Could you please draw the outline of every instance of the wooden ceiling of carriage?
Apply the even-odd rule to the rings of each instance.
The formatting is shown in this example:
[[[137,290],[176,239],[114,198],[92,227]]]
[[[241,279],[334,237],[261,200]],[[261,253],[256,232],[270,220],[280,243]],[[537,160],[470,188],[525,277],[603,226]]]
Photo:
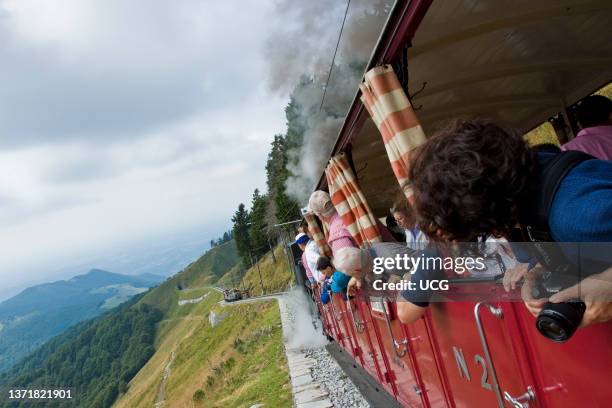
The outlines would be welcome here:
[[[409,88],[412,94],[423,88],[412,100],[426,133],[455,118],[484,117],[505,123],[525,132],[612,80],[612,1],[503,0],[448,0],[422,1],[398,1],[375,49],[370,66],[395,61],[401,53],[402,46],[412,37],[412,46],[408,51]],[[337,153],[352,145],[353,158],[362,189],[377,216],[385,216],[398,188],[397,182],[391,171],[380,135],[356,95],[332,153]],[[326,185],[323,178],[320,186]]]

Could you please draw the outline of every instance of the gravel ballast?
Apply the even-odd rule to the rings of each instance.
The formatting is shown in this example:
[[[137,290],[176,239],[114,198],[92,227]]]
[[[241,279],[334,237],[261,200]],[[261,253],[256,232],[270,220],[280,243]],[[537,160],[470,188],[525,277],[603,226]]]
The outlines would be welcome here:
[[[336,407],[346,407],[369,408],[370,406],[350,379],[331,356],[325,348],[320,347],[303,350],[306,356],[314,359],[316,362],[312,369],[312,375],[313,379],[321,384],[329,392],[329,398]]]

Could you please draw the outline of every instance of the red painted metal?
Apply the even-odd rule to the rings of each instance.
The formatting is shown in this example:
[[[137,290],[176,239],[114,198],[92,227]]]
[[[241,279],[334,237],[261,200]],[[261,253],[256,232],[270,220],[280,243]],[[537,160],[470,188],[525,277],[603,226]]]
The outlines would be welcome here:
[[[383,372],[381,367],[385,365],[382,359],[381,351],[377,340],[372,332],[372,321],[369,310],[367,310],[367,304],[361,301],[359,297],[356,297],[346,306],[351,307],[353,304],[354,328],[354,332],[358,343],[363,351],[363,362],[362,367],[380,382],[382,383],[384,380]],[[361,329],[358,329],[358,323],[360,323]]]
[[[328,335],[335,338],[334,333],[334,329],[332,324],[329,318],[327,311],[320,301],[320,288],[316,285],[312,288],[313,292],[313,297],[314,301],[317,306],[322,321],[323,327],[323,331]]]
[[[413,362],[418,379],[419,387],[423,394],[424,405],[434,407],[443,407],[448,406],[448,401],[445,394],[443,383],[443,379],[440,374],[438,365],[425,318],[423,318],[409,326],[403,325],[406,337],[409,341]]]
[[[492,364],[488,363],[478,331],[474,314],[475,302],[464,301],[433,304],[424,318],[409,326],[401,325],[395,317],[394,303],[387,303],[393,336],[401,343],[406,338],[411,349],[403,356],[397,355],[380,306],[373,310],[365,301],[356,299],[355,306],[364,322],[364,331],[358,334],[354,327],[334,328],[333,337],[346,344],[345,348],[350,352],[351,341],[365,351],[355,359],[378,380],[404,406],[450,407],[499,406],[495,392],[494,371],[501,395],[507,393],[515,397],[523,394],[531,386],[537,399],[530,402],[530,407],[607,407],[612,399],[612,387],[596,385],[607,380],[611,369],[612,353],[608,343],[612,335],[612,323],[579,330],[568,343],[558,344],[545,339],[534,327],[534,320],[521,303],[497,302],[490,305],[502,311],[502,318],[497,317],[480,308],[480,315]],[[478,284],[486,291],[502,291],[501,286],[490,284]],[[415,392],[415,385],[424,392],[420,395]]]
[[[384,345],[383,338],[376,320],[374,312],[372,309],[370,300],[369,299],[364,303],[365,307],[362,309],[368,313],[365,313],[368,323],[368,327],[370,331],[372,339],[376,339],[375,343],[378,348],[381,361],[382,374],[383,380],[381,384],[389,393],[395,396],[397,395],[397,390],[395,382],[395,374],[392,369],[390,362],[390,358]]]
[[[348,340],[342,331],[338,323],[338,321],[334,312],[332,305],[328,303],[328,304],[324,305],[324,309],[325,309],[332,326],[332,332],[334,333],[333,337],[337,340],[344,349],[351,349],[347,345]]]
[[[380,335],[381,347],[385,349],[393,379],[396,399],[407,406],[424,406],[421,389],[412,359],[410,346],[404,332],[403,326],[396,317],[395,309],[393,304],[384,298],[379,301],[371,302],[375,306],[372,310],[374,321]]]
[[[355,321],[354,310],[355,310],[351,303],[349,299],[345,301],[341,299],[341,306],[343,311],[344,317],[345,326],[349,334],[350,334],[353,346],[353,355],[358,363],[363,367],[365,366],[365,359],[364,355],[365,349],[363,343],[358,335],[358,329],[357,325]]]
[[[568,342],[561,344],[552,342],[540,335],[535,328],[535,320],[521,303],[514,304],[518,334],[515,338],[521,337],[525,345],[525,355],[521,360],[533,374],[536,399],[542,407],[609,407],[612,400],[612,388],[608,384],[612,368],[612,349],[611,345],[612,333],[612,323],[600,324],[578,330]]]
[[[345,340],[343,346],[347,352],[357,360],[358,358],[357,345],[354,337],[351,332],[350,328],[348,312],[344,306],[344,302],[342,298],[339,294],[332,294],[330,302],[330,305],[339,330]]]

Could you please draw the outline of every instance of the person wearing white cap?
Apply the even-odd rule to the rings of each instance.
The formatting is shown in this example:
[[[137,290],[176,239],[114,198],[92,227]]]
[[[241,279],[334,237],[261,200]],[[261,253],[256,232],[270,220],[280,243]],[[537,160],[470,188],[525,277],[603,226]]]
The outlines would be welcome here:
[[[295,243],[299,246],[302,251],[302,255],[301,260],[307,276],[311,284],[314,284],[323,279],[316,267],[317,261],[320,256],[319,250],[313,239],[312,241],[306,233],[299,233],[295,238]]]
[[[340,248],[351,247],[357,247],[352,237],[346,228],[341,218],[335,208],[328,193],[320,190],[317,190],[311,194],[308,205],[311,211],[313,211],[323,222],[327,224],[328,230],[328,243],[334,255]]]

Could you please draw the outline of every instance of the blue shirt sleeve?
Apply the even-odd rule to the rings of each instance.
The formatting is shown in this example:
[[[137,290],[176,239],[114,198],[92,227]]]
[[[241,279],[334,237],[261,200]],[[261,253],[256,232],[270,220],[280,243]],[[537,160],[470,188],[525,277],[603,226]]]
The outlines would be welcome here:
[[[558,242],[612,242],[612,161],[596,160],[582,162],[569,172],[567,176],[562,180],[556,193],[549,214],[549,225],[552,238]]]

